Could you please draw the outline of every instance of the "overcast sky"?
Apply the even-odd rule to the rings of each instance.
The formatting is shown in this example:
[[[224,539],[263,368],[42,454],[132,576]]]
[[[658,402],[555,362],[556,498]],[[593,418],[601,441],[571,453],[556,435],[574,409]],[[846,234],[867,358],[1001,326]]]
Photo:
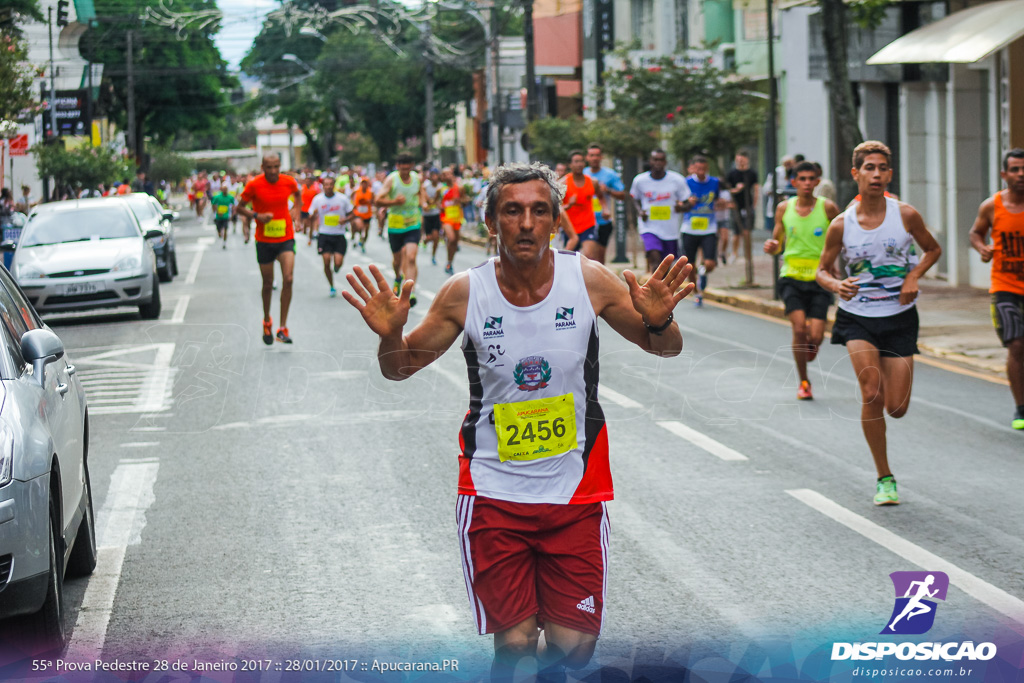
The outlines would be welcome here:
[[[221,30],[217,35],[215,41],[219,48],[223,57],[232,69],[237,68],[241,60],[247,53],[255,36],[259,33],[263,19],[267,13],[280,6],[276,0],[219,0],[218,5],[224,16]]]

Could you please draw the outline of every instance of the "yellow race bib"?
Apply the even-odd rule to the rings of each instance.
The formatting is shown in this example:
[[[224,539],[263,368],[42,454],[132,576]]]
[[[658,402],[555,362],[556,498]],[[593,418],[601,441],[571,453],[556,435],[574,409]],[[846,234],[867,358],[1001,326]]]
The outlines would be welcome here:
[[[267,222],[264,227],[263,233],[266,238],[280,238],[286,236],[287,221],[283,219],[274,219]]]
[[[336,215],[324,215],[324,225],[328,227],[336,227],[340,225],[340,216]]]
[[[709,218],[702,216],[691,216],[691,229],[697,231],[703,231],[708,229],[709,225]]]
[[[578,447],[573,393],[553,397],[512,403],[494,405],[494,414],[500,462],[506,462],[511,460],[528,461],[561,455]]]
[[[217,206],[217,214],[220,215],[226,215],[228,212],[229,207],[224,205],[221,205]]]
[[[399,230],[406,228],[405,218],[402,214],[388,213],[387,228]]]
[[[202,198],[204,196],[204,192],[202,191],[197,191],[195,195],[197,199],[198,198]]]
[[[806,281],[815,281],[819,262],[817,259],[810,259],[790,258],[785,260],[782,276],[789,277],[797,280]]]
[[[649,212],[649,216],[651,220],[655,220],[662,221],[671,219],[671,206],[651,206]]]
[[[595,213],[602,213],[603,209],[602,203],[598,197],[594,196],[592,199],[592,206]]]
[[[461,222],[463,218],[462,207],[456,205],[445,207],[444,215],[449,222]]]

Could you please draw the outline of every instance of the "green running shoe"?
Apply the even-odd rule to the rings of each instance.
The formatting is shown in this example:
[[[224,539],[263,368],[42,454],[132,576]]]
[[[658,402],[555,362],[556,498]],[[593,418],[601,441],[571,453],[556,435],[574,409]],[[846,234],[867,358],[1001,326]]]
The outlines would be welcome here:
[[[873,500],[875,505],[898,505],[900,501],[897,490],[896,480],[890,475],[883,478],[877,482],[876,493]]]
[[[1015,411],[1014,417],[1012,421],[1012,428],[1018,430],[1024,430],[1024,411],[1018,410]]]

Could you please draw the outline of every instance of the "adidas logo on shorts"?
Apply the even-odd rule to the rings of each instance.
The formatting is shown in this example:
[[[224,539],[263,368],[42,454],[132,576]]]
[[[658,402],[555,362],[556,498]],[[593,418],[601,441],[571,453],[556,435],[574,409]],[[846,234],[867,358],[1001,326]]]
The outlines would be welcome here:
[[[589,597],[583,600],[577,605],[577,609],[593,614],[595,613],[595,602],[593,596],[589,596]]]

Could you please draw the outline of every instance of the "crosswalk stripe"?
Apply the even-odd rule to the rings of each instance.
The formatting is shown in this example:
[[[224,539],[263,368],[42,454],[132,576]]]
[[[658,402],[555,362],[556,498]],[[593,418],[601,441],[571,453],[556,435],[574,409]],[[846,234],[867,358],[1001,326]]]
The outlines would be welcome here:
[[[747,456],[677,421],[659,421],[655,424],[690,442],[711,454],[725,461],[744,461],[748,460]]]

